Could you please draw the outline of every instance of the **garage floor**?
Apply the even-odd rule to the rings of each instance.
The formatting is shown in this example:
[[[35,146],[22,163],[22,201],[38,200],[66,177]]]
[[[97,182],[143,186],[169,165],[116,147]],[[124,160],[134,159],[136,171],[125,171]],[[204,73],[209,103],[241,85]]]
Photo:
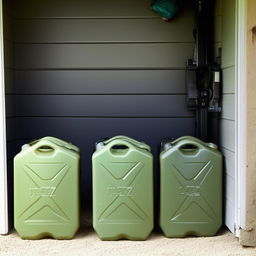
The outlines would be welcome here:
[[[85,221],[91,218],[86,217],[81,228],[74,240],[64,241],[59,241],[51,239],[46,239],[34,241],[23,240],[18,237],[17,233],[13,231],[7,236],[0,236],[0,256],[48,256],[53,255],[70,256],[74,255],[78,256],[87,255],[102,255],[106,256],[110,255],[127,256],[131,255],[146,256],[154,255],[155,256],[161,255],[172,256],[212,256],[210,255],[219,256],[256,256],[256,248],[244,248],[240,246],[237,239],[228,231],[224,229],[219,232],[218,236],[209,238],[197,238],[193,237],[184,239],[170,239],[166,238],[160,233],[153,233],[148,240],[143,242],[129,241],[115,241],[111,242],[107,241],[100,241],[91,226],[91,221]]]

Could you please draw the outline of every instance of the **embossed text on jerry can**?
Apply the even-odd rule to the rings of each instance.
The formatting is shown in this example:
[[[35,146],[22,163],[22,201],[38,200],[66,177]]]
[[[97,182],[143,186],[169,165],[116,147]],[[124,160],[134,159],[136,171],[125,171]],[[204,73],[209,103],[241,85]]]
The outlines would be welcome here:
[[[56,138],[50,137],[46,137],[28,144],[24,145],[21,152],[15,156],[14,161],[14,226],[20,236],[24,239],[38,239],[49,236],[58,239],[69,239],[74,236],[79,226],[79,163],[80,161],[79,150],[76,146]]]
[[[93,167],[93,226],[99,236],[103,240],[115,240],[120,239],[141,240],[145,240],[153,229],[153,159],[149,146],[123,136],[119,136],[101,143],[101,145],[93,155],[92,159]]]
[[[168,237],[183,237],[188,235],[203,236],[211,236],[216,234],[222,224],[222,154],[217,150],[217,146],[211,143],[205,143],[197,138],[186,136],[166,145],[160,155],[160,225],[164,233]]]

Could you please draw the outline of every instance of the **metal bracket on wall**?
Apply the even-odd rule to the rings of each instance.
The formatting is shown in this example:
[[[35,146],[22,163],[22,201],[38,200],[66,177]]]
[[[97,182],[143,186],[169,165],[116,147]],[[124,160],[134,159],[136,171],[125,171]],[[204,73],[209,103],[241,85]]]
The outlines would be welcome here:
[[[199,102],[199,95],[197,87],[197,74],[196,76],[197,68],[196,63],[194,60],[190,59],[187,62],[187,101],[187,105],[190,110],[196,110],[198,106]]]
[[[196,111],[197,123],[197,136],[204,140],[208,140],[208,112],[217,113],[221,112],[221,70],[219,64],[209,65],[203,72],[198,70],[196,63],[194,60],[189,59],[187,62],[187,108],[193,111]]]
[[[211,84],[209,88],[209,100],[208,111],[211,112],[221,112],[221,93],[220,95],[221,89],[221,71],[218,69],[210,71],[212,72],[212,80]]]

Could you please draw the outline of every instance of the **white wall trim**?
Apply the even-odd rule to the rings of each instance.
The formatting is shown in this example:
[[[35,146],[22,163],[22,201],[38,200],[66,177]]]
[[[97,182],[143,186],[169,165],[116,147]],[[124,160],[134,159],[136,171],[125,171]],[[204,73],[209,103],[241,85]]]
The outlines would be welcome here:
[[[0,1],[0,58],[0,233],[5,235],[8,231],[8,215],[7,192],[7,173],[6,152],[6,127],[5,104],[5,91],[4,68],[4,51],[3,28],[3,10],[2,1]]]
[[[237,172],[236,185],[237,189],[236,194],[237,201],[236,214],[236,228],[239,236],[239,229],[245,229],[246,221],[246,123],[247,119],[246,102],[246,1],[242,0],[237,0],[237,5],[238,9],[237,16],[238,25],[237,42],[237,100],[236,104],[237,108],[237,155],[236,160]]]

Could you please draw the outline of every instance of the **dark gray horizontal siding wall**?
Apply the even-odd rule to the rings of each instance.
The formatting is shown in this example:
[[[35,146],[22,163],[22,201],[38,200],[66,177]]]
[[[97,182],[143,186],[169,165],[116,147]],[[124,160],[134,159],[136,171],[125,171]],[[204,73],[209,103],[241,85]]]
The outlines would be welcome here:
[[[94,149],[94,142],[102,138],[109,137],[119,134],[124,134],[146,142],[152,146],[155,157],[156,177],[157,173],[159,144],[162,139],[181,136],[186,134],[193,135],[195,128],[194,113],[187,110],[186,105],[185,64],[187,58],[193,57],[194,41],[192,33],[194,25],[193,10],[188,5],[177,18],[169,23],[163,22],[150,8],[150,0],[111,0],[107,1],[99,0],[58,0],[54,1],[46,0],[35,1],[29,0],[23,0],[15,2],[14,17],[15,31],[14,35],[15,45],[15,73],[14,77],[15,91],[9,93],[7,97],[15,97],[15,114],[10,108],[10,114],[16,115],[16,138],[19,146],[30,140],[47,135],[56,136],[71,141],[81,148],[82,170],[82,192],[89,201],[91,194],[91,155]]]
[[[58,70],[36,71],[15,71],[15,80],[19,82],[19,86],[16,86],[16,94],[28,94],[26,95],[35,94],[59,94],[57,95],[74,94],[78,95],[85,94],[113,94],[184,94],[186,93],[185,82],[186,79],[185,70]]]
[[[13,93],[15,92],[14,86],[14,47],[13,26],[13,22],[11,10],[11,3],[7,0],[3,0],[3,15],[4,37],[4,57],[5,65],[4,69],[5,81],[5,92],[7,96],[6,99],[6,132],[7,140],[6,144],[7,152],[7,168],[8,190],[8,197],[9,219],[9,227],[11,228],[13,224],[13,218],[12,214],[13,210],[13,200],[12,202],[13,194],[13,157],[17,152],[17,147],[15,129],[16,129],[15,106],[14,108],[15,101]]]
[[[3,1],[3,16],[4,38],[4,70],[5,84],[6,102],[5,100],[6,106],[6,125],[7,147],[7,152],[8,158],[13,155],[16,151],[15,140],[15,114],[16,116],[15,109],[15,101],[13,93],[15,92],[14,77],[14,45],[13,28],[12,30],[13,25],[13,21],[10,10],[10,2],[6,0],[7,1]]]
[[[22,0],[18,1],[14,1],[16,6],[14,12],[16,17],[23,18],[36,18],[34,19],[43,18],[97,18],[127,18],[147,18],[156,17],[150,9],[151,0],[110,0],[106,1],[102,0],[54,0],[54,4],[52,0],[40,0],[36,1],[32,0]]]

